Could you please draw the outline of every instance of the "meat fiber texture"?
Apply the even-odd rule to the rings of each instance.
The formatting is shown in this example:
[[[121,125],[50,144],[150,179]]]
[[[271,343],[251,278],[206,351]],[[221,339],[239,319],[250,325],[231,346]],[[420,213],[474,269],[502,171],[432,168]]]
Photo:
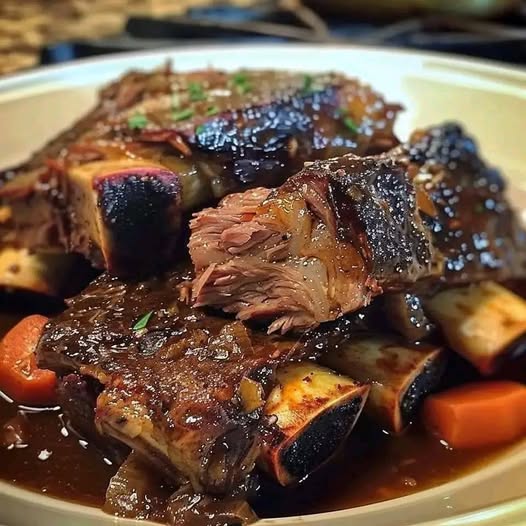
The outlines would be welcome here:
[[[78,252],[89,258],[96,267],[108,269],[113,274],[130,276],[157,270],[177,256],[182,213],[195,210],[228,194],[255,186],[279,184],[298,170],[306,159],[324,158],[348,152],[363,154],[383,151],[399,143],[393,133],[393,125],[399,106],[386,103],[381,96],[357,81],[337,74],[310,75],[272,71],[241,71],[230,73],[214,70],[177,74],[168,67],[149,73],[131,72],[101,91],[97,107],[20,167],[0,174],[0,241],[26,248]]]
[[[226,197],[217,208],[204,210],[196,214],[191,223],[190,253],[196,270],[192,296],[195,306],[213,306],[235,314],[242,320],[270,320],[269,332],[307,329],[368,305],[373,297],[386,292],[412,290],[422,281],[427,288],[431,281],[452,285],[488,279],[504,280],[525,275],[525,235],[505,198],[503,180],[496,170],[487,167],[479,157],[475,144],[457,125],[448,124],[414,134],[408,143],[382,155],[360,158],[351,154],[330,160],[311,163],[276,190],[260,188]]]
[[[193,297],[196,306],[212,305],[237,314],[240,319],[273,319],[269,331],[286,332],[291,329],[307,329],[368,305],[373,297],[387,290],[395,290],[409,286],[434,271],[435,259],[428,232],[418,214],[414,189],[404,168],[388,158],[361,158],[350,155],[337,159],[309,164],[277,190],[260,189],[227,197],[217,209],[208,209],[196,214],[191,224],[192,232],[189,247],[197,276],[194,282]]]

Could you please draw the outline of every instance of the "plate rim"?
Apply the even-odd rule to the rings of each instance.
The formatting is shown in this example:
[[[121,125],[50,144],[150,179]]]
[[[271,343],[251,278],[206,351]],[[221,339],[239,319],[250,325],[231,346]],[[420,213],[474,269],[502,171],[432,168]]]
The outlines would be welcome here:
[[[257,522],[257,526],[279,526],[283,523],[287,522],[299,524],[324,524],[325,520],[347,519],[352,520],[352,515],[384,510],[398,508],[402,508],[417,496],[423,499],[437,497],[442,493],[453,495],[455,490],[470,482],[474,483],[480,480],[480,474],[497,476],[517,462],[516,458],[505,457],[498,459],[507,452],[503,453],[490,460],[489,464],[462,475],[450,481],[407,495],[374,503],[338,510],[318,513],[261,519]],[[0,495],[4,495],[16,501],[32,500],[37,504],[51,510],[57,510],[71,512],[88,518],[115,520],[114,516],[106,514],[98,507],[58,498],[30,489],[0,479]],[[481,514],[489,520],[503,516],[501,511],[507,514],[522,510],[526,519],[526,495],[524,495],[465,512],[455,513],[448,516],[423,522],[410,522],[407,526],[483,526],[487,523],[482,521]],[[134,519],[117,518],[117,522],[123,526],[138,524],[145,526],[159,526],[159,524],[149,521],[138,521]],[[526,447],[526,438],[510,446],[510,451],[520,450]],[[489,521],[488,526],[495,524]],[[477,522],[471,522],[474,517]]]
[[[13,90],[22,85],[27,86],[28,80],[37,82],[53,76],[58,73],[84,69],[90,66],[123,62],[133,58],[145,58],[162,57],[169,58],[170,56],[200,54],[211,50],[215,53],[224,53],[240,48],[244,52],[253,53],[257,51],[282,49],[298,51],[359,51],[373,55],[409,56],[423,60],[427,59],[437,61],[449,69],[453,69],[453,65],[463,66],[462,74],[471,75],[477,72],[495,72],[525,83],[526,90],[526,66],[508,64],[497,60],[474,58],[467,55],[430,51],[415,50],[398,47],[385,47],[352,43],[336,44],[326,43],[317,45],[306,43],[262,43],[243,45],[232,43],[218,44],[203,44],[185,47],[169,47],[150,50],[129,51],[112,53],[93,57],[87,57],[64,63],[40,66],[31,70],[8,74],[0,78],[0,93]]]

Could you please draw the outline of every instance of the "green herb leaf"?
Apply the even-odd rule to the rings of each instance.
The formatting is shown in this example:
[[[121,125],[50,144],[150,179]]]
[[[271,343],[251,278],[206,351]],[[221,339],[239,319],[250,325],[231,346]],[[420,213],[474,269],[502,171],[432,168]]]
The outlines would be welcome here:
[[[145,329],[151,318],[153,314],[152,310],[141,317],[135,324],[132,328],[132,330],[137,331],[144,329]]]
[[[143,114],[138,113],[128,118],[128,126],[132,129],[143,129],[148,124],[148,120],[146,116]]]
[[[313,76],[308,74],[304,75],[302,91],[306,94],[311,93],[314,80]]]
[[[355,133],[359,133],[359,128],[358,126],[351,117],[347,116],[346,115],[343,119],[343,123],[347,128]]]
[[[196,127],[195,132],[196,134],[200,134],[205,131],[205,127],[204,125],[200,125]]]
[[[237,85],[240,84],[244,84],[248,82],[248,78],[246,74],[242,72],[238,72],[234,74],[233,73],[232,79],[233,83]]]
[[[206,113],[207,116],[212,116],[218,114],[219,112],[220,111],[218,106],[212,105],[207,108]]]
[[[252,87],[246,74],[241,72],[237,72],[232,77],[232,81],[237,90],[240,94],[244,94],[251,91]]]
[[[252,89],[251,85],[249,84],[244,84],[242,85],[237,85],[236,88],[240,94],[245,94],[251,91]]]
[[[201,100],[206,100],[206,95],[201,84],[196,82],[190,82],[188,86],[189,97],[192,102],[203,101]]]
[[[177,122],[191,118],[194,114],[194,112],[191,108],[187,108],[182,110],[173,112],[172,115],[172,119]]]

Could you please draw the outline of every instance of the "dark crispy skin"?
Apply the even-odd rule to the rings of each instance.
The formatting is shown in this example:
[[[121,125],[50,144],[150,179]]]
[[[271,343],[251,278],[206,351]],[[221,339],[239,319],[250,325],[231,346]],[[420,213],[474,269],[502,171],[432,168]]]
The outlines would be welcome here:
[[[235,313],[241,319],[271,319],[270,330],[304,329],[367,305],[372,297],[383,292],[431,292],[441,286],[453,286],[484,280],[505,280],[526,275],[526,236],[505,197],[505,185],[499,173],[481,161],[474,141],[457,125],[447,124],[414,133],[409,142],[385,154],[359,159],[352,155],[309,164],[275,191],[260,189],[226,197],[217,209],[206,209],[197,214],[191,224],[192,232],[189,247],[197,275],[192,296],[196,306],[210,305]],[[431,326],[415,332],[407,318],[407,338],[416,339],[425,336]],[[388,317],[400,323],[400,311],[388,313]]]
[[[74,251],[84,254],[98,266],[121,276],[156,269],[175,255],[181,214],[227,194],[254,186],[279,184],[299,169],[306,159],[324,158],[347,152],[362,154],[384,151],[398,143],[392,130],[398,106],[388,104],[369,88],[336,73],[312,76],[270,71],[247,71],[234,74],[212,70],[178,74],[167,68],[152,73],[130,73],[101,92],[97,108],[18,169],[7,171],[0,175],[0,206],[8,207],[10,217],[4,219],[0,233],[5,240],[29,247]],[[140,195],[145,203],[129,198]],[[141,124],[136,115],[147,117]]]
[[[409,170],[419,191],[421,213],[432,233],[433,243],[445,258],[444,273],[441,280],[441,285],[454,286],[485,280],[501,281],[524,278],[526,274],[526,235],[506,197],[506,183],[499,171],[487,165],[480,155],[477,144],[459,125],[452,123],[442,125],[414,132],[408,142],[395,150],[391,154],[400,161],[409,163]]]
[[[427,281],[417,284],[415,291],[385,295],[382,299],[383,310],[392,328],[410,342],[427,337],[434,328],[424,312],[423,305],[425,298],[443,287],[454,287],[485,280],[504,281],[511,279],[523,279],[526,275],[526,235],[506,198],[505,180],[497,170],[487,165],[480,155],[477,144],[459,125],[452,123],[413,132],[408,141],[389,154],[407,165],[416,187],[421,214],[432,235],[434,246],[443,254],[445,261],[443,274],[432,285]]]
[[[196,306],[212,305],[237,314],[239,319],[271,319],[270,332],[309,328],[366,306],[373,297],[385,291],[399,290],[435,273],[440,267],[417,209],[415,192],[404,166],[386,157],[359,157],[347,155],[340,158],[310,163],[300,172],[274,191],[260,189],[226,197],[217,209],[208,209],[196,214],[191,224],[192,232],[189,247],[197,276],[194,282],[193,297]]]
[[[37,350],[40,364],[65,376],[73,372],[96,379],[102,386],[96,405],[95,422],[100,432],[128,445],[159,466],[176,482],[190,481],[195,490],[220,494],[227,493],[242,481],[252,469],[260,449],[265,423],[258,408],[248,415],[244,408],[240,387],[245,378],[259,383],[264,394],[273,387],[275,367],[296,352],[305,353],[293,341],[279,340],[246,329],[241,322],[210,316],[192,309],[174,298],[174,292],[186,276],[176,272],[168,276],[137,283],[124,283],[104,274],[71,302],[69,309],[48,323]],[[148,312],[153,312],[145,329],[133,330],[133,326]]]

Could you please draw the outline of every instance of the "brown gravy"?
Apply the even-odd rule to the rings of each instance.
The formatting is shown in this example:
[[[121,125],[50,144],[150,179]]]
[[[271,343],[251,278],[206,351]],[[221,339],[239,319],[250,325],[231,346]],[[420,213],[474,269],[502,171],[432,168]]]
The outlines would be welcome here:
[[[331,511],[373,503],[413,493],[454,479],[489,462],[506,448],[497,448],[468,451],[452,451],[414,425],[403,436],[394,438],[379,432],[371,434],[362,423],[338,459],[306,481],[297,489],[282,489],[263,482],[262,496],[252,504],[260,517],[271,517]],[[38,492],[88,505],[102,506],[107,485],[116,468],[96,449],[65,428],[58,408],[38,412],[25,410],[0,398],[0,427],[21,413],[26,417],[27,447],[13,448],[0,447],[0,478]],[[0,319],[0,333],[17,321],[17,316],[1,314]]]

